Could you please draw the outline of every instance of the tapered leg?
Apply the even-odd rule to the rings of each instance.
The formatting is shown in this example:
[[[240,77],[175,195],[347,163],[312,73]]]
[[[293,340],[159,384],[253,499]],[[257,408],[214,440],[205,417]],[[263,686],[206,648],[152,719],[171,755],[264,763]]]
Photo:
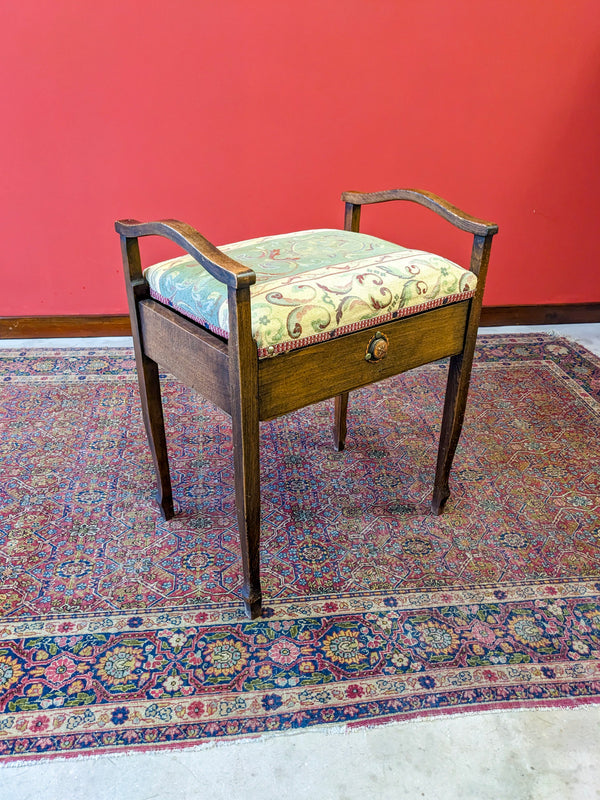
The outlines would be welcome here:
[[[143,418],[153,460],[157,482],[157,497],[163,518],[167,520],[173,518],[174,514],[172,491],[169,469],[163,412],[161,399],[159,374],[158,365],[153,361],[140,352],[136,346],[136,359]]]
[[[251,619],[261,615],[262,595],[260,577],[260,475],[259,442],[258,377],[258,362],[256,345],[251,335],[249,290],[245,288],[229,292],[229,313],[230,335],[229,343],[231,407],[234,459],[235,493],[243,572],[243,583],[242,594],[246,613]]]
[[[345,442],[347,430],[346,422],[348,401],[349,394],[346,392],[335,397],[334,402],[334,419],[333,436],[335,449],[339,452],[345,450]]]
[[[437,515],[441,514],[450,495],[449,484],[449,476],[463,424],[469,385],[472,360],[472,356],[467,359],[464,353],[455,356],[450,359],[449,371],[441,429],[434,489],[431,507],[433,512]]]
[[[174,516],[174,512],[161,398],[158,365],[144,354],[139,313],[139,303],[149,297],[149,288],[142,275],[139,247],[137,238],[127,238],[121,235],[121,246],[138,379],[143,418],[152,456],[157,480],[158,500],[163,517],[168,520]]]
[[[260,474],[259,451],[259,432],[258,417],[250,418],[239,409],[234,409],[232,419],[234,456],[235,491],[237,515],[242,557],[243,575],[244,581],[242,591],[246,614],[251,618],[260,617],[262,594],[260,580],[260,562],[259,558],[260,538]]]
[[[484,236],[478,235],[474,236],[471,258],[471,269],[478,277],[477,292],[475,297],[471,300],[463,350],[460,354],[453,356],[450,361],[442,423],[435,480],[431,506],[434,514],[441,514],[450,495],[448,480],[463,424],[477,335],[486,276],[494,231]]]

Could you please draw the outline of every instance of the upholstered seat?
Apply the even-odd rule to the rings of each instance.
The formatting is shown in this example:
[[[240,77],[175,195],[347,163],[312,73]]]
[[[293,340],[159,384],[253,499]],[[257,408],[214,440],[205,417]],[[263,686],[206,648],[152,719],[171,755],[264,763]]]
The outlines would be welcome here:
[[[475,274],[438,255],[406,248],[369,235],[349,231],[324,229],[258,238],[222,246],[220,250],[238,262],[253,269],[257,281],[251,288],[252,333],[258,347],[258,357],[263,358],[447,304],[468,299],[474,295],[477,283]],[[192,256],[186,255],[149,266],[144,272],[152,296],[224,338],[229,338],[227,286],[212,276]]]

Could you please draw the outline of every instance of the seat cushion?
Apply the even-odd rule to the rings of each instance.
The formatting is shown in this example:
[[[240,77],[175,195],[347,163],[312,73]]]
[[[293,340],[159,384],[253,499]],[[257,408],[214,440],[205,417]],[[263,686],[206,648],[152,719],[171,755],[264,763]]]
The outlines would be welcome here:
[[[475,292],[477,278],[473,273],[438,255],[406,248],[366,234],[335,230],[308,230],[284,235],[270,236],[226,245],[219,248],[232,258],[256,272],[256,284],[251,287],[252,326],[260,359],[446,304],[470,298]],[[144,272],[153,297],[225,338],[229,334],[227,287],[215,279],[191,256],[185,255],[150,266]]]

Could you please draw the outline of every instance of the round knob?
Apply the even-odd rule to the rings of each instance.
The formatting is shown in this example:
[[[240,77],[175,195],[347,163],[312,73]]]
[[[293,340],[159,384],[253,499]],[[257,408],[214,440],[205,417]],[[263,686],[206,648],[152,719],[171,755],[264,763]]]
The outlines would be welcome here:
[[[365,356],[365,360],[374,362],[381,360],[386,357],[388,351],[389,341],[387,337],[382,332],[377,331],[368,344]]]

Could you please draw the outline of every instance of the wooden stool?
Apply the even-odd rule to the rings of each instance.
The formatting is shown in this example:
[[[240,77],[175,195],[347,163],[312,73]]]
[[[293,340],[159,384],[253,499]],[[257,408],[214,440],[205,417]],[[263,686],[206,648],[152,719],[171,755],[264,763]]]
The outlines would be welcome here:
[[[232,416],[236,505],[243,566],[243,597],[246,613],[253,618],[261,614],[259,423],[334,396],[334,446],[344,450],[349,391],[448,356],[450,363],[432,502],[433,513],[441,513],[449,495],[448,479],[463,420],[492,238],[498,230],[497,225],[470,217],[434,195],[410,189],[372,193],[347,192],[341,196],[346,205],[345,230],[303,231],[283,236],[272,236],[216,248],[189,225],[173,220],[145,223],[134,220],[117,221],[115,228],[120,233],[144,422],[158,480],[158,498],[165,520],[174,515],[161,397],[158,364]],[[405,199],[425,206],[474,238],[469,271],[437,255],[408,249],[359,232],[361,205]],[[157,234],[178,243],[188,255],[142,269],[137,238]]]

